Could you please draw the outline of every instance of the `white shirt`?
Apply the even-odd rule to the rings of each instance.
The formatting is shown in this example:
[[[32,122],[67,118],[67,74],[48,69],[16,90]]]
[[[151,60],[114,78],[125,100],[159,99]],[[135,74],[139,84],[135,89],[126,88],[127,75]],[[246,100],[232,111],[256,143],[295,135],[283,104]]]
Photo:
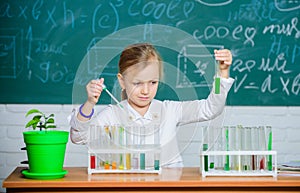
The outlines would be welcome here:
[[[125,129],[129,126],[138,126],[146,128],[152,125],[158,125],[160,135],[159,139],[161,147],[161,166],[182,167],[183,165],[183,161],[178,148],[176,133],[178,126],[186,124],[210,120],[221,114],[224,109],[227,95],[235,79],[230,78],[226,79],[221,77],[221,84],[220,94],[216,94],[212,91],[207,99],[190,101],[159,101],[154,99],[151,103],[149,109],[143,117],[128,104],[127,100],[121,101],[123,109],[116,105],[109,105],[86,122],[82,122],[77,119],[78,108],[74,109],[70,118],[71,132],[71,139],[73,143],[80,144],[86,144],[88,141],[88,130],[90,125],[93,124],[98,126],[113,125],[122,125]]]

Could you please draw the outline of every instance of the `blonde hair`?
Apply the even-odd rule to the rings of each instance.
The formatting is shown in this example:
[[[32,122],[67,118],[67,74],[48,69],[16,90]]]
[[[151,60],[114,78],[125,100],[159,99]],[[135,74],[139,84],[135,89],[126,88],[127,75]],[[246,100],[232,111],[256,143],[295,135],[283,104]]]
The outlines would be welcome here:
[[[161,80],[163,76],[163,64],[162,59],[158,52],[157,51],[154,46],[148,43],[140,43],[136,44],[133,44],[125,48],[121,53],[118,66],[119,66],[119,74],[124,75],[129,67],[135,66],[138,67],[137,64],[141,64],[145,65],[143,67],[148,64],[150,64],[146,62],[153,58],[157,60],[159,65],[159,79]],[[121,96],[122,100],[127,99],[127,96],[125,90],[122,90]]]

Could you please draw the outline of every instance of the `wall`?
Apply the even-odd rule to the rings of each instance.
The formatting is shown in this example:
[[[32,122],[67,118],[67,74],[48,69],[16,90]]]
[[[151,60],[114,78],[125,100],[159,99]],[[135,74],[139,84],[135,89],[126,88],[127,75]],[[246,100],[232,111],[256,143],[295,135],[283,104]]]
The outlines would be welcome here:
[[[273,127],[274,135],[273,140],[274,148],[278,154],[278,162],[285,162],[289,160],[300,160],[300,149],[294,147],[300,147],[300,130],[299,125],[300,107],[271,107],[249,106],[227,106],[225,110],[225,120],[224,125],[234,125],[239,124],[251,126],[270,125]],[[56,120],[57,124],[61,129],[65,130],[69,129],[67,118],[73,108],[72,105],[28,105],[12,104],[8,105],[2,104],[0,106],[0,178],[1,186],[3,180],[14,170],[16,166],[21,166],[20,162],[27,159],[25,152],[19,149],[24,146],[22,135],[22,131],[25,131],[24,126],[27,120],[24,116],[28,109],[33,108],[38,108],[46,113],[51,112],[56,114]],[[180,130],[180,146],[187,148],[182,152],[185,166],[199,166],[199,154],[201,142],[201,129],[197,130],[191,141],[190,138],[191,133],[185,131],[185,129],[193,130],[187,127],[194,127],[189,124]],[[87,166],[87,150],[85,146],[75,145],[69,142],[67,146],[67,152],[65,160],[65,166]],[[6,190],[2,188],[0,191],[4,192]]]

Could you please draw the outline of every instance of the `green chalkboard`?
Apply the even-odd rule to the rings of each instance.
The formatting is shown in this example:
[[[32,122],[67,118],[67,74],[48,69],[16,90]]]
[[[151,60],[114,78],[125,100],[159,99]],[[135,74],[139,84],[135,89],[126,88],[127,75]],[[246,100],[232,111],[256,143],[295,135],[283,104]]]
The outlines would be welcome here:
[[[116,80],[117,66],[120,52],[129,44],[140,42],[149,42],[156,46],[163,58],[165,65],[165,78],[160,84],[157,99],[188,100],[205,98],[210,91],[215,69],[215,62],[211,54],[214,49],[228,48],[232,51],[234,60],[230,72],[235,81],[227,100],[227,105],[300,106],[300,100],[300,17],[300,1],[268,0],[261,1],[255,0],[234,1],[230,0],[189,0],[185,1],[175,0],[167,1],[161,0],[155,1],[131,0],[90,1],[74,0],[56,1],[30,0],[26,1],[4,0],[0,2],[0,104],[68,104],[85,102],[85,86],[89,80],[103,76],[108,87],[115,95],[119,97],[120,90]],[[112,101],[104,92],[100,102],[106,104]]]

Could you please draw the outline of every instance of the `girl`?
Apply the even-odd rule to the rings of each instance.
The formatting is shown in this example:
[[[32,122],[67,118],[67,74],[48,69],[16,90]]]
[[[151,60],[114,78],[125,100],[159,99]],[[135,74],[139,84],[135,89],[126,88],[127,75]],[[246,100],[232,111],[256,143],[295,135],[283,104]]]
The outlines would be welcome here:
[[[86,102],[78,108],[73,111],[70,122],[71,128],[71,139],[73,143],[80,144],[84,144],[88,142],[88,128],[91,123],[101,126],[121,124],[127,126],[139,126],[145,129],[151,125],[158,124],[160,137],[161,153],[161,166],[170,166],[183,167],[183,162],[178,147],[176,135],[176,130],[180,125],[210,120],[218,116],[223,110],[228,92],[232,85],[234,80],[228,77],[229,73],[229,68],[232,62],[231,52],[228,50],[214,50],[215,59],[219,61],[219,70],[221,79],[220,88],[220,94],[215,94],[213,89],[207,99],[190,101],[159,101],[154,98],[157,92],[159,81],[162,77],[163,71],[163,63],[161,58],[155,48],[151,45],[147,43],[133,44],[124,49],[120,56],[119,65],[119,72],[117,76],[120,85],[122,89],[122,96],[121,107],[117,105],[109,105],[96,115],[94,115],[94,107],[98,101],[103,90],[104,79],[92,80],[87,84],[86,89],[88,97]]]

